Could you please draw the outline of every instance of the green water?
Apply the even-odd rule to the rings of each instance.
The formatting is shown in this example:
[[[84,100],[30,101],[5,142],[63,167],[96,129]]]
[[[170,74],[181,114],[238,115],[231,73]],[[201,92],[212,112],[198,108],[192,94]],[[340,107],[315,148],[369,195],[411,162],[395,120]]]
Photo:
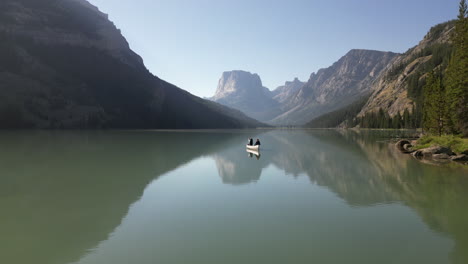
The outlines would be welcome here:
[[[468,263],[468,169],[457,165],[438,166],[422,163],[398,152],[392,146],[389,137],[403,132],[313,131],[245,131],[165,132],[143,131],[59,132],[0,132],[0,263],[68,264],[173,263],[400,263]],[[263,144],[259,156],[245,152],[247,137],[260,138]]]

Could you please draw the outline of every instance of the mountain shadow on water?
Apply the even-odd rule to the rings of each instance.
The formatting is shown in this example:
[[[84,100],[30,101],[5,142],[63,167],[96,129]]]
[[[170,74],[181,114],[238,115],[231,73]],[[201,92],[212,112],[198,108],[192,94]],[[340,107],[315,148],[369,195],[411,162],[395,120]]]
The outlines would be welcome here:
[[[2,236],[0,243],[0,263],[11,263],[65,264],[76,261],[110,235],[120,225],[130,206],[140,198],[146,186],[162,175],[198,157],[215,153],[245,136],[234,133],[190,133],[190,139],[183,133],[121,132],[73,132],[1,132],[0,169],[0,204],[4,213],[0,221],[0,232]]]

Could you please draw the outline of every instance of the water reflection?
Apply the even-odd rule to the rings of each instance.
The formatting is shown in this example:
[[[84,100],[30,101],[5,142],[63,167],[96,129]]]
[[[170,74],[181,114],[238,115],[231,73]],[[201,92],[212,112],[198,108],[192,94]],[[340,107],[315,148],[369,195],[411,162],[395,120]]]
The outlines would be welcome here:
[[[468,263],[468,180],[465,169],[455,165],[441,167],[423,164],[399,153],[391,147],[386,134],[377,132],[338,131],[329,130],[325,131],[253,131],[195,132],[48,132],[2,132],[0,138],[0,207],[3,211],[0,221],[0,263],[69,263],[78,260],[101,241],[106,240],[126,216],[131,204],[138,200],[149,183],[163,175],[195,160],[200,157],[212,157],[216,166],[218,177],[217,181],[234,186],[242,186],[261,181],[265,171],[272,166],[282,171],[288,177],[308,177],[311,183],[328,189],[352,207],[364,208],[376,205],[398,203],[412,208],[431,229],[454,239],[455,245],[451,257],[454,263]],[[255,134],[262,139],[262,153],[246,153],[245,146],[246,134]]]
[[[80,256],[103,240],[120,224],[130,205],[139,199],[146,186],[157,177],[203,155],[208,155],[224,148],[240,137],[239,133],[190,133],[189,137],[183,133],[117,132],[1,132],[0,141],[0,206],[2,213],[0,220],[0,263],[27,263],[62,264],[78,260]]]
[[[282,170],[287,174],[297,177],[302,174],[307,175],[312,183],[325,187],[334,192],[351,206],[368,206],[387,203],[402,203],[416,211],[427,225],[434,231],[446,234],[454,238],[456,245],[452,254],[453,263],[468,263],[468,214],[468,171],[465,166],[452,163],[442,166],[427,165],[415,160],[409,155],[403,155],[393,147],[393,142],[389,140],[389,132],[367,131],[276,131],[261,135],[270,148],[261,165],[256,168],[264,168],[271,164]],[[232,153],[218,154],[229,162],[233,172],[239,167],[245,166],[245,161],[235,158]],[[241,175],[246,183],[249,174],[252,181],[258,181],[261,172],[245,170]],[[232,173],[231,179],[239,174]]]
[[[258,161],[260,159],[261,155],[259,151],[256,151],[247,149],[246,152],[247,152],[249,157],[251,158],[255,157]]]

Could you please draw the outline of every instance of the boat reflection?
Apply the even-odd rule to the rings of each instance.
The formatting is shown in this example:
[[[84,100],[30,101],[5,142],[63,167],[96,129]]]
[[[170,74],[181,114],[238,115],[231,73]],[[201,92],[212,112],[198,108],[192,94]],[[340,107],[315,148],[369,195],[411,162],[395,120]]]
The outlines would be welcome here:
[[[252,150],[248,149],[246,149],[246,153],[247,152],[249,157],[252,158],[255,156],[256,159],[259,160],[261,156],[261,153],[260,155],[259,151]]]

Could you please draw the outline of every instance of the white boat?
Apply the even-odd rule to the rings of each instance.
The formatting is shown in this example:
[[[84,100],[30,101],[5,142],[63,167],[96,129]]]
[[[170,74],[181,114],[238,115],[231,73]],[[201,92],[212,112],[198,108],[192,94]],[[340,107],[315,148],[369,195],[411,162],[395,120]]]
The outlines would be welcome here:
[[[250,146],[252,145],[246,145],[246,148],[250,150],[254,150],[258,151],[260,149],[260,145]]]

